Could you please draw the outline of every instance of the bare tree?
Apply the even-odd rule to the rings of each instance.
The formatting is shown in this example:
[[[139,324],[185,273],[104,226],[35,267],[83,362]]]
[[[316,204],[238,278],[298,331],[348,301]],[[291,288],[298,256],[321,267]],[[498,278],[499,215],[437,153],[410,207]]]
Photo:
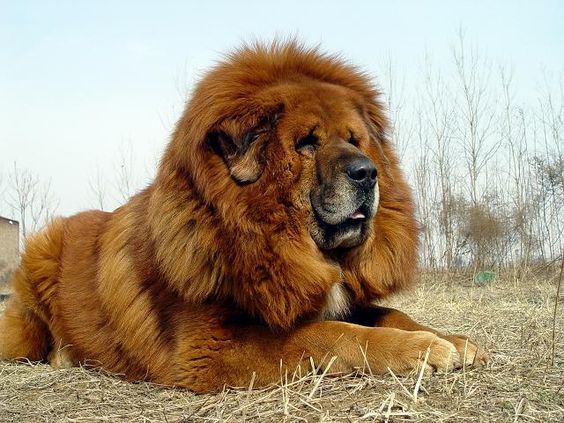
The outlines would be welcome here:
[[[58,206],[58,202],[54,200],[51,188],[50,181],[42,183],[38,176],[27,170],[18,168],[16,163],[14,163],[13,171],[10,176],[8,201],[9,205],[19,217],[22,240],[26,237],[28,233],[36,230],[47,222],[52,217]]]
[[[424,86],[425,105],[422,109],[429,139],[429,153],[431,157],[429,170],[434,180],[433,184],[436,188],[436,218],[438,233],[441,238],[442,252],[440,257],[447,269],[451,269],[454,260],[455,240],[454,222],[452,217],[454,196],[453,187],[456,177],[454,170],[455,155],[453,150],[452,135],[452,123],[455,118],[453,108],[449,100],[449,90],[442,78],[440,71],[434,69],[430,58],[426,55],[424,76],[425,80]]]
[[[496,153],[500,146],[499,140],[490,140],[493,133],[493,124],[496,116],[495,109],[495,103],[489,82],[491,67],[488,61],[481,55],[477,49],[467,48],[464,37],[464,33],[460,31],[458,37],[458,45],[454,47],[452,51],[460,95],[457,102],[457,107],[460,119],[458,129],[459,140],[464,152],[464,158],[468,173],[468,188],[471,202],[475,205],[479,203],[480,177],[485,167],[489,161]]]
[[[529,158],[529,144],[527,128],[528,124],[524,108],[514,105],[513,73],[506,68],[500,67],[500,79],[502,90],[502,117],[500,121],[500,134],[506,150],[508,179],[505,184],[509,189],[507,190],[509,207],[511,208],[511,220],[515,238],[513,242],[515,249],[511,248],[514,269],[519,271],[521,267],[526,268],[530,262],[534,239],[532,225],[533,220],[534,196],[532,185],[531,165]],[[497,172],[499,175],[501,166],[497,166]]]
[[[411,139],[414,135],[414,126],[413,122],[407,119],[406,112],[405,82],[403,78],[399,77],[394,66],[391,58],[388,58],[383,69],[382,76],[384,91],[384,97],[391,124],[390,132],[390,137],[396,146],[400,160],[404,160],[408,146],[411,144]]]
[[[136,159],[131,141],[121,144],[119,150],[118,161],[116,165],[116,171],[117,177],[115,185],[117,196],[117,201],[121,203],[125,202],[135,193],[138,188],[138,184],[136,184],[135,171],[135,167]]]
[[[422,234],[422,260],[424,265],[436,271],[437,264],[435,246],[433,207],[435,192],[433,188],[433,182],[431,178],[430,165],[430,157],[428,154],[429,144],[422,110],[417,110],[416,115],[417,119],[416,123],[417,133],[417,138],[420,148],[414,164],[414,180],[417,205],[417,212]]]
[[[564,80],[561,76],[556,83],[550,82],[545,74],[544,85],[539,95],[538,120],[539,131],[538,135],[542,153],[536,155],[533,159],[535,164],[537,188],[543,203],[539,228],[545,241],[544,246],[548,251],[548,255],[552,260],[559,255],[564,248],[564,238],[562,234],[564,229],[564,178]]]
[[[89,185],[90,191],[94,198],[95,207],[100,210],[106,210],[107,202],[107,194],[108,196],[107,187],[107,182],[102,175],[99,165],[96,165],[96,174],[94,178],[89,180]]]

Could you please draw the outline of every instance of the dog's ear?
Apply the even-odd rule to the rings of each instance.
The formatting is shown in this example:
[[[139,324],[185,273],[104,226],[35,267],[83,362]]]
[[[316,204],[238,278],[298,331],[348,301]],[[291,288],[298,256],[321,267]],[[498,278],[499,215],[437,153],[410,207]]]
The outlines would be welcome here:
[[[231,176],[238,184],[249,184],[257,181],[264,171],[265,163],[265,151],[267,143],[272,135],[281,112],[281,106],[261,110],[259,113],[248,114],[225,120],[208,134],[208,143],[214,152],[222,158],[229,170]]]
[[[222,157],[229,170],[231,177],[237,182],[241,184],[247,184],[255,182],[261,175],[264,169],[264,148],[265,142],[261,142],[260,135],[250,132],[241,137],[235,137],[223,131],[213,131],[207,137],[212,148],[218,155]]]

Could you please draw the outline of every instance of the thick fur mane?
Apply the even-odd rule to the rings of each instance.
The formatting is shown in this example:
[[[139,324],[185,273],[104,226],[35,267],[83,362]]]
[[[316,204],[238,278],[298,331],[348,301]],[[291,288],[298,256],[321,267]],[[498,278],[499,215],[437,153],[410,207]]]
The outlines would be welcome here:
[[[410,192],[399,170],[396,157],[385,137],[387,122],[378,102],[378,93],[364,74],[337,57],[321,54],[315,49],[306,49],[295,43],[275,43],[269,46],[257,45],[246,46],[230,55],[213,69],[197,86],[161,163],[156,182],[142,195],[148,197],[148,208],[141,218],[148,217],[145,226],[155,245],[155,265],[170,285],[188,301],[201,302],[211,298],[234,302],[245,311],[275,327],[290,327],[296,319],[314,315],[323,309],[327,293],[333,285],[343,279],[357,301],[367,302],[409,285],[415,268],[416,232]],[[266,174],[252,185],[238,185],[231,179],[225,165],[206,143],[207,136],[220,124],[232,120],[252,126],[257,124],[257,117],[265,113],[283,113],[289,84],[309,80],[319,81],[348,88],[358,94],[371,129],[381,143],[379,162],[385,171],[381,173],[381,199],[373,233],[364,245],[351,251],[329,256],[318,249],[306,230],[307,217],[298,205],[306,199],[292,197],[301,172],[299,164],[290,160],[285,151],[269,146],[267,163],[276,163],[276,184]]]

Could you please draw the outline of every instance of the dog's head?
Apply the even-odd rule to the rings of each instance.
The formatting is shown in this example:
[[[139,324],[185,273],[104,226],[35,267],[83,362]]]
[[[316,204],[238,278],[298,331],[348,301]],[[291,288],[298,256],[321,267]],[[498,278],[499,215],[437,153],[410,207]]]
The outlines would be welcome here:
[[[224,236],[230,239],[234,248],[246,249],[251,247],[237,246],[233,238],[249,240],[254,235],[259,251],[250,258],[241,252],[236,260],[267,262],[280,254],[295,265],[301,259],[312,271],[303,273],[302,277],[325,278],[316,274],[315,266],[333,280],[317,283],[325,293],[342,275],[357,298],[372,299],[386,294],[410,282],[415,262],[416,234],[410,192],[401,173],[391,144],[386,135],[388,125],[376,90],[364,74],[337,58],[302,48],[295,43],[275,44],[271,46],[245,47],[230,56],[207,75],[195,90],[193,98],[179,124],[163,163],[182,169],[190,178],[203,201],[213,206],[225,226]]]

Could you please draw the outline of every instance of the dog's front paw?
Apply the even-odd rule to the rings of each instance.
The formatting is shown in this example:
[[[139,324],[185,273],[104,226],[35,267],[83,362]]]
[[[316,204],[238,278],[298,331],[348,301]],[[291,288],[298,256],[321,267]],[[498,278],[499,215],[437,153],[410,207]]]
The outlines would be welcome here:
[[[482,367],[486,365],[489,360],[488,354],[472,340],[463,335],[447,335],[443,338],[454,344],[461,359],[465,366]]]
[[[391,355],[388,359],[388,366],[394,373],[405,374],[424,366],[426,372],[443,372],[455,369],[460,368],[462,364],[460,356],[454,344],[428,331],[398,331],[396,336],[394,348]]]

